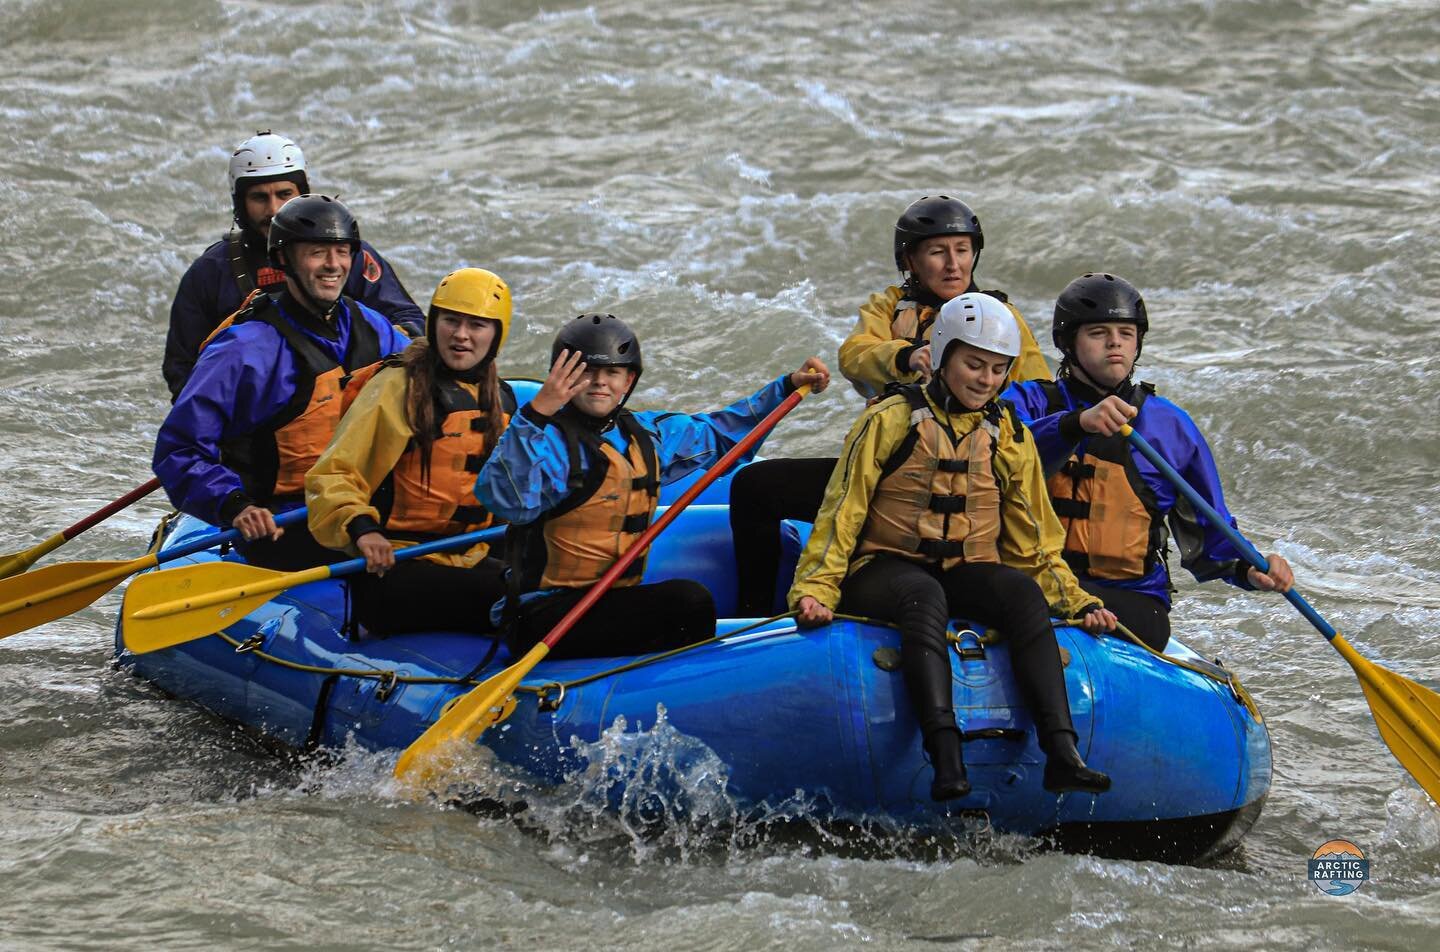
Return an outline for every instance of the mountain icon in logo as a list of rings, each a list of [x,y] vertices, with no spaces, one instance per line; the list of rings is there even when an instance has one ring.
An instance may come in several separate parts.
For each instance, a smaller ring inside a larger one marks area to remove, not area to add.
[[[1317,848],[1308,863],[1308,878],[1320,891],[1333,896],[1344,896],[1354,892],[1370,878],[1369,861],[1362,850],[1350,840],[1337,839],[1328,841]]]

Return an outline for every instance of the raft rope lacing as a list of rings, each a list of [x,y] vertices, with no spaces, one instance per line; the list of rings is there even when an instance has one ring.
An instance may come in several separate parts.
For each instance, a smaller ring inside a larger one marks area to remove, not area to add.
[[[243,642],[220,630],[216,634],[240,653],[251,653],[258,659],[292,670],[310,673],[379,680],[386,695],[398,684],[436,684],[477,685],[482,682],[475,675],[460,677],[414,675],[388,669],[323,667],[281,658],[258,649],[265,636],[258,633]],[[514,691],[535,694],[542,702],[554,691],[562,698],[568,690],[657,663],[688,652],[755,631],[775,622],[797,616],[794,610],[761,620],[722,635],[716,635],[688,645],[644,657],[565,682],[554,681],[538,685],[520,684]],[[1123,625],[1118,625],[1117,633],[1158,659],[1225,685],[1257,722],[1264,723],[1255,701],[1235,674],[1221,663],[1178,658],[1153,649]],[[975,634],[980,646],[997,644],[1002,638],[999,632],[989,629],[982,633],[948,631],[946,640],[958,645],[966,633]],[[893,623],[867,617],[836,613],[834,619],[896,629]],[[795,627],[761,633],[765,635],[786,635],[795,633]],[[1058,622],[1060,626],[1079,627],[1079,619],[1065,619]]]

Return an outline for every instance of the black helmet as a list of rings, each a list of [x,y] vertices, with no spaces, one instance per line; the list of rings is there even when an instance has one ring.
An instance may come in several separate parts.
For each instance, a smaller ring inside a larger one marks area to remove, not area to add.
[[[623,321],[611,314],[587,313],[578,316],[562,325],[552,344],[552,367],[562,350],[582,353],[584,362],[590,367],[630,367],[639,376],[643,369],[640,344],[636,335]]]
[[[1076,334],[1081,325],[1114,322],[1134,323],[1137,328],[1137,356],[1148,326],[1146,306],[1140,293],[1130,282],[1116,275],[1091,272],[1071,281],[1061,293],[1055,306],[1052,328],[1052,338],[1056,347],[1067,356],[1072,354]]]
[[[894,234],[894,256],[897,269],[902,272],[907,271],[905,256],[913,244],[922,239],[942,235],[971,235],[977,256],[984,245],[984,237],[980,222],[970,207],[957,199],[942,195],[922,197],[908,206],[897,221]]]
[[[297,242],[324,242],[349,244],[353,255],[360,255],[360,233],[357,221],[343,203],[329,196],[314,194],[304,194],[288,200],[274,216],[271,222],[268,239],[268,256],[271,263],[283,271],[288,271],[288,266],[281,252],[287,245]]]

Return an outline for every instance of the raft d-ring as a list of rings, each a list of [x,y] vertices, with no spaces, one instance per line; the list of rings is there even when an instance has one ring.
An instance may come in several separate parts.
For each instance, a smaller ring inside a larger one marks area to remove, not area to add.
[[[380,676],[378,685],[375,692],[375,696],[376,700],[383,703],[390,697],[398,685],[398,673],[394,671],[387,671]]]
[[[978,632],[968,628],[959,631],[947,632],[946,636],[961,661],[982,661],[986,659],[985,647]]]
[[[565,697],[566,687],[563,683],[553,682],[539,687],[537,709],[543,712],[554,712],[562,705]],[[556,694],[552,697],[550,692],[552,688],[558,689]]]
[[[234,650],[237,654],[250,652],[258,649],[263,645],[265,636],[263,632],[256,632],[243,642],[237,645]]]

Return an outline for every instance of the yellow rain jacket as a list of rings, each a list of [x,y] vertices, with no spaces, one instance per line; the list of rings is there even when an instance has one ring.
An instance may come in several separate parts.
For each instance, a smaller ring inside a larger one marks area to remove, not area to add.
[[[874,293],[860,309],[857,325],[839,348],[839,365],[842,373],[863,397],[870,398],[883,393],[886,386],[891,382],[908,383],[919,381],[919,375],[911,370],[901,374],[895,364],[898,354],[913,343],[908,337],[895,335],[896,307],[904,296],[900,287],[890,286],[884,292]],[[1050,379],[1053,375],[1040,351],[1036,340],[1017,309],[1006,302],[1020,329],[1022,340],[1021,353],[1012,364],[1007,383],[1036,379]],[[927,323],[923,332],[926,342],[930,339],[932,323]],[[921,321],[933,309],[921,306]]]
[[[892,395],[866,410],[849,432],[806,548],[802,554],[788,599],[791,609],[797,608],[801,597],[810,596],[832,610],[838,605],[842,581],[874,556],[853,558],[883,468],[911,429],[911,408],[904,395]],[[991,465],[1001,491],[1000,532],[997,546],[1001,562],[1024,572],[1039,584],[1054,615],[1075,618],[1082,610],[1101,601],[1083,590],[1061,555],[1065,535],[1050,504],[1044,475],[1031,433],[1022,426],[1017,436],[1013,414],[1001,413],[999,442]],[[926,387],[926,400],[938,420],[946,422],[959,439],[983,425],[984,411],[946,412],[936,406]]]
[[[414,432],[407,421],[404,405],[408,380],[403,366],[388,366],[379,372],[366,384],[340,422],[335,437],[305,478],[308,524],[314,538],[325,546],[357,553],[347,529],[353,520],[364,515],[383,525],[382,513],[372,502],[373,495],[397,467],[408,450]],[[491,546],[479,542],[465,551],[433,553],[423,557],[439,564],[462,568],[474,567],[488,555]],[[414,543],[385,533],[397,549]],[[478,389],[473,383],[455,383],[478,398]],[[474,473],[464,480],[468,495],[473,495]],[[445,483],[440,473],[432,473],[432,486]],[[451,502],[479,504],[473,498]]]

